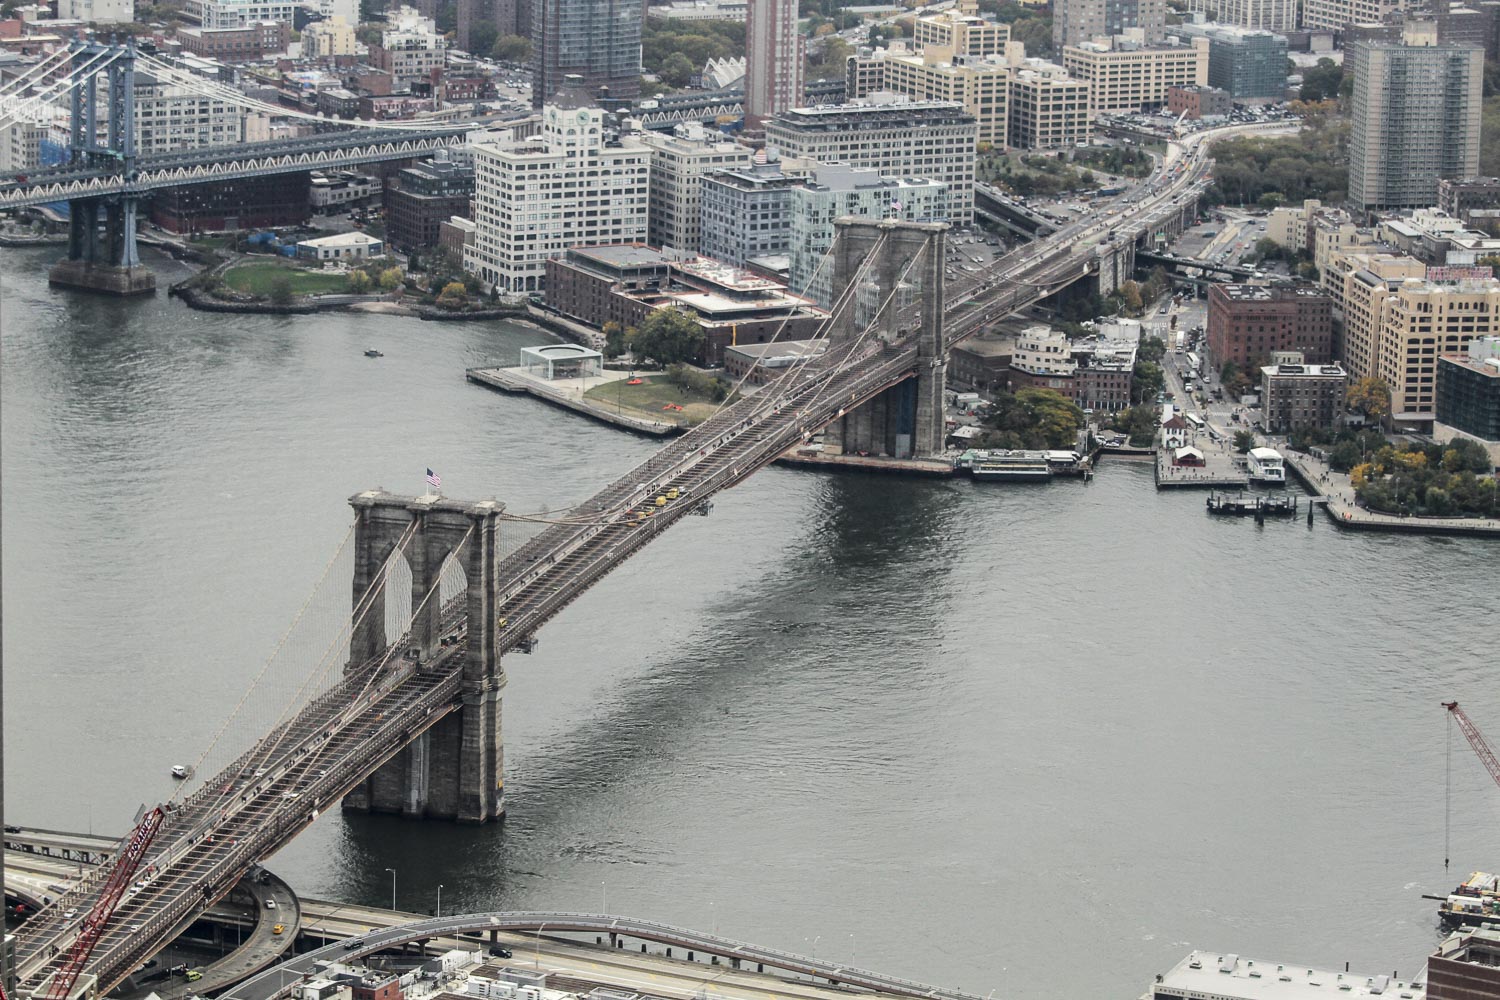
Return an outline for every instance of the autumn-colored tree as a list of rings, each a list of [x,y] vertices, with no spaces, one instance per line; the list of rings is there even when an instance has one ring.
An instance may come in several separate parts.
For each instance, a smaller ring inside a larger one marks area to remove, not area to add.
[[[1362,490],[1376,474],[1375,467],[1372,463],[1366,462],[1355,466],[1350,472],[1351,483],[1356,490]]]
[[[1391,401],[1390,387],[1385,381],[1377,376],[1371,376],[1360,379],[1347,389],[1346,399],[1349,407],[1373,419],[1382,419],[1390,413]]]
[[[386,291],[393,291],[404,284],[404,273],[400,267],[390,267],[381,271],[379,277],[379,286]]]
[[[353,270],[348,273],[346,280],[348,291],[355,294],[361,294],[367,292],[372,284],[369,274],[362,270]]]
[[[463,282],[453,281],[445,285],[437,298],[436,303],[440,308],[453,310],[460,308],[467,302],[467,291]]]

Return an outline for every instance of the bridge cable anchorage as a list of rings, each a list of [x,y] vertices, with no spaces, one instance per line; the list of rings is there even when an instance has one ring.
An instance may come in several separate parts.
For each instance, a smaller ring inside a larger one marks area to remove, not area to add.
[[[203,96],[222,101],[243,109],[269,112],[285,117],[296,118],[324,125],[344,126],[351,129],[386,129],[395,131],[454,130],[456,126],[450,122],[418,122],[414,121],[386,122],[361,120],[357,123],[310,114],[251,98],[239,91],[180,69],[154,56],[140,55],[137,60],[170,80]]]
[[[240,699],[194,764],[194,773],[201,768],[241,710],[252,696],[312,603],[335,564],[354,534],[354,527],[352,523],[350,528],[323,569],[307,598],[298,610]],[[171,802],[183,796],[186,790],[185,783],[173,794]]]

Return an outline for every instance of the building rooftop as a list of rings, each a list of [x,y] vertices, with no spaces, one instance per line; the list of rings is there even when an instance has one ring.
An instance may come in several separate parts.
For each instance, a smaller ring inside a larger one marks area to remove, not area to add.
[[[777,114],[770,122],[792,128],[820,128],[829,129],[844,125],[866,124],[872,120],[897,120],[913,117],[940,119],[953,123],[973,123],[977,121],[959,102],[928,100],[913,100],[905,97],[881,92],[850,103],[796,108]]]
[[[725,348],[726,352],[732,351],[742,356],[764,362],[797,360],[822,354],[826,350],[827,342],[822,340],[816,341],[792,341],[735,345]]]
[[[318,248],[325,247],[346,247],[375,245],[382,244],[382,240],[363,232],[348,232],[307,240],[299,241],[298,245]]]
[[[1274,377],[1347,377],[1347,372],[1337,363],[1324,365],[1284,364],[1262,366],[1260,370],[1264,375]]]
[[[1231,954],[1193,951],[1160,979],[1152,991],[1158,996],[1189,996],[1204,1000],[1316,1000],[1320,997],[1343,998],[1381,996],[1411,1000],[1425,997],[1425,986],[1392,979],[1384,975],[1372,976],[1316,970],[1305,967],[1254,961]]]
[[[1291,297],[1326,298],[1327,294],[1323,289],[1313,286],[1280,284],[1276,285],[1218,284],[1213,286],[1216,291],[1226,297],[1238,301],[1272,301]]]
[[[668,259],[660,250],[640,244],[616,244],[610,245],[570,248],[570,255],[618,268],[647,267],[654,265],[664,265],[668,263]]]

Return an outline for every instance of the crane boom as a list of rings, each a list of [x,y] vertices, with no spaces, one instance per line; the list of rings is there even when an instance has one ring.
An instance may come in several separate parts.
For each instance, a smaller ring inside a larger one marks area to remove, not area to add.
[[[1460,708],[1457,701],[1442,703],[1457,723],[1461,731],[1495,782],[1500,786],[1500,760],[1489,746],[1476,726]]]
[[[101,889],[98,899],[84,919],[82,929],[57,972],[52,977],[45,992],[39,994],[38,1000],[66,1000],[108,925],[119,902],[165,818],[162,808],[158,806],[148,810],[127,839],[124,847],[117,855],[113,869]]]

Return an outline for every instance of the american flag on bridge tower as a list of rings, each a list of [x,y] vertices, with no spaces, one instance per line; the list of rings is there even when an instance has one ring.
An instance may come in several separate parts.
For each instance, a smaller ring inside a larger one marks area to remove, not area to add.
[[[426,468],[426,482],[432,487],[437,488],[441,488],[441,477],[435,473],[431,468]]]

